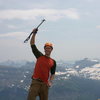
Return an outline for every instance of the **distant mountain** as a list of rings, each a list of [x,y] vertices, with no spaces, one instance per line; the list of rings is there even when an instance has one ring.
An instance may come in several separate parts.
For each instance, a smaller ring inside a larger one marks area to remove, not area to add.
[[[100,62],[97,60],[93,60],[85,58],[85,59],[77,61],[75,63],[61,62],[57,62],[57,66],[56,75],[53,85],[49,90],[50,90],[49,95],[49,99],[52,100],[98,100],[96,99],[100,98]],[[31,83],[31,78],[33,71],[35,62],[25,62],[27,63],[23,64],[19,67],[15,67],[14,63],[11,65],[4,63],[7,65],[0,65],[0,100],[26,100],[30,83]]]
[[[72,66],[79,69],[81,69],[86,67],[90,67],[96,64],[99,64],[100,62],[97,60],[91,60],[87,58],[85,58],[82,60],[76,61],[74,65]]]
[[[29,61],[23,60],[19,61],[15,61],[7,60],[8,61],[0,62],[0,65],[9,66],[17,67],[21,67],[25,65],[27,64],[25,63],[29,63]]]
[[[59,78],[65,78],[65,79],[71,76],[83,77],[83,78],[96,80],[100,80],[100,62],[97,60],[91,60],[87,58],[85,58],[85,59],[77,61],[70,67],[63,68],[62,66],[60,67],[56,73],[58,75],[63,76]],[[60,69],[62,70],[59,70]]]

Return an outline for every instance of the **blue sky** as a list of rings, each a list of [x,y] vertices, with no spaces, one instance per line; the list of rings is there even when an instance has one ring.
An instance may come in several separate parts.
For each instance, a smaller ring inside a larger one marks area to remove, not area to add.
[[[40,51],[44,52],[43,47],[44,43],[47,42],[52,42],[54,45],[54,49],[51,56],[55,59],[58,60],[66,60],[64,61],[82,59],[86,57],[91,58],[99,58],[100,60],[100,0],[0,0],[0,61],[11,60],[35,60],[35,59],[31,51],[30,45],[29,42],[26,44],[22,43],[30,33],[32,30],[34,28],[40,23],[43,18],[47,19],[46,20],[40,27],[38,33],[36,37],[36,44]]]

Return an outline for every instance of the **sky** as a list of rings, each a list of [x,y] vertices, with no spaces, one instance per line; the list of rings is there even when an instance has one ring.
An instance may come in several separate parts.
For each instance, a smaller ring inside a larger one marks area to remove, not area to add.
[[[100,0],[0,0],[0,61],[13,60],[26,60],[30,61],[35,60],[35,58],[31,50],[30,46],[30,42],[26,43],[23,42],[28,36],[31,33],[32,29],[37,27],[40,22],[44,19],[46,20],[39,28],[38,32],[36,36],[36,43],[37,47],[40,51],[44,53],[43,47],[46,42],[50,42],[53,43],[54,48],[52,53],[51,56],[52,57],[56,60],[66,60],[64,61],[76,60],[85,58],[89,58],[93,59],[96,58],[100,59]]]

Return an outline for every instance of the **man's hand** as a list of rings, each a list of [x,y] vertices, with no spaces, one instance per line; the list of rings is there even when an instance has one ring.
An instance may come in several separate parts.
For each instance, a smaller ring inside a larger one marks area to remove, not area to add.
[[[52,82],[54,79],[55,74],[53,74],[52,76],[51,74],[49,81],[48,82],[48,86],[51,87],[53,83]]]
[[[38,28],[34,28],[32,32],[32,33],[36,34],[38,30]]]
[[[48,81],[48,86],[51,87],[52,85],[52,81]]]

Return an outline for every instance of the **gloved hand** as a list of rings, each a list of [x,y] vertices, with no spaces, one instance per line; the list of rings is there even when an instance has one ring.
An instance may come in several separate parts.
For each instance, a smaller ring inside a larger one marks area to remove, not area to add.
[[[34,28],[32,32],[34,34],[36,34],[38,30],[38,28]]]

